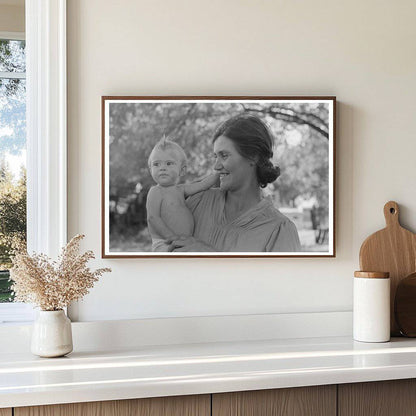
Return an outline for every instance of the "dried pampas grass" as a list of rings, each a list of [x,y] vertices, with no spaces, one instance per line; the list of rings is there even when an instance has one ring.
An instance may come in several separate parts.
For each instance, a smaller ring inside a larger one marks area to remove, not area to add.
[[[44,254],[35,254],[29,255],[25,247],[17,247],[12,260],[13,266],[10,270],[10,278],[13,282],[12,289],[15,294],[15,301],[35,304],[42,310],[50,311],[59,310],[69,305],[70,302],[81,298],[87,294],[94,284],[104,272],[111,272],[110,268],[103,268],[92,271],[87,267],[87,262],[94,257],[93,251],[88,251],[83,254],[79,254],[80,241],[84,238],[84,235],[76,235],[63,249],[57,261],[54,261]]]

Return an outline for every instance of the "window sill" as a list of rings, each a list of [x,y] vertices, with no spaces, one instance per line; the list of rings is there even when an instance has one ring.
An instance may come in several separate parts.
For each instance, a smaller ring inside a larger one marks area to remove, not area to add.
[[[33,321],[35,316],[35,312],[31,305],[26,304],[22,303],[0,303],[0,325],[24,325],[29,323]]]

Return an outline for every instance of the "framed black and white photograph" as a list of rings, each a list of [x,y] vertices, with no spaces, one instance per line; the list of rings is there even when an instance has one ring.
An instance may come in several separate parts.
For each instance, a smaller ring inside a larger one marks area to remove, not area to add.
[[[335,257],[335,97],[118,97],[102,96],[102,256],[106,258],[141,257]]]

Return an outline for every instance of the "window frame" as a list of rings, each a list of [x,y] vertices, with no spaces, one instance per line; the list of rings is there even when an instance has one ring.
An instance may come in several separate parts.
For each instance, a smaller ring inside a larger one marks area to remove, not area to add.
[[[67,133],[66,48],[66,0],[47,0],[40,2],[36,0],[26,0],[26,37],[27,59],[27,148],[28,212],[28,250],[42,252],[52,257],[56,257],[67,238],[67,148]]]
[[[0,31],[0,37],[1,39],[12,40],[25,40],[25,32],[16,32],[4,31]]]
[[[42,252],[54,258],[67,241],[67,83],[66,56],[66,0],[26,0],[25,9],[26,70],[27,100],[26,104],[27,150],[27,237],[28,251]],[[34,313],[33,308],[24,304],[8,303],[0,305],[0,323],[21,322],[33,321]],[[22,33],[15,33],[16,37]]]

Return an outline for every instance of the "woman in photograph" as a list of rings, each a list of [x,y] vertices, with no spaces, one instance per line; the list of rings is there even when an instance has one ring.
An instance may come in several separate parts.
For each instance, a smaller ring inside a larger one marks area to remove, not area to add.
[[[274,166],[271,161],[273,154],[273,136],[264,122],[254,115],[244,114],[234,117],[221,124],[213,136],[213,147],[215,162],[214,169],[220,176],[220,187],[201,192],[188,198],[186,202],[194,217],[195,225],[193,236],[172,241],[171,247],[174,252],[296,252],[301,250],[298,233],[294,223],[276,209],[270,197],[264,197],[260,190],[276,180],[280,172],[279,168]]]

